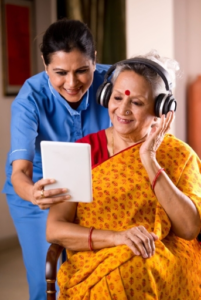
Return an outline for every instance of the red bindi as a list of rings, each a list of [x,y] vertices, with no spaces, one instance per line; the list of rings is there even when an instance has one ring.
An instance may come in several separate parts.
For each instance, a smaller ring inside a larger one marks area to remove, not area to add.
[[[130,91],[129,90],[125,90],[125,95],[129,96],[130,95]]]

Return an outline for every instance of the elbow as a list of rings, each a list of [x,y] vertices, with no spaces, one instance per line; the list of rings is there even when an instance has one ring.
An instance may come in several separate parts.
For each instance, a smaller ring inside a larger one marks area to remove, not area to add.
[[[11,182],[14,188],[15,188],[14,174],[12,172],[11,177]]]
[[[53,243],[53,239],[52,238],[49,230],[47,228],[46,233],[46,239],[48,243]]]
[[[198,234],[199,233],[195,234],[194,232],[187,232],[189,233],[185,233],[182,237],[184,239],[189,241],[194,239],[197,238]]]
[[[191,228],[186,227],[185,229],[186,230],[181,233],[175,233],[177,236],[181,238],[189,241],[194,239],[197,238],[198,235],[200,231],[200,226],[198,227],[198,226]]]
[[[54,230],[53,226],[47,224],[46,231],[46,239],[48,243],[54,243],[56,242],[54,236]]]

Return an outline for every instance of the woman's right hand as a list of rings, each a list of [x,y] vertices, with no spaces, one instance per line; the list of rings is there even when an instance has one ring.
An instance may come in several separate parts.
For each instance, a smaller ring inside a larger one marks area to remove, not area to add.
[[[61,195],[67,192],[67,188],[44,190],[44,187],[55,182],[55,179],[42,179],[33,184],[33,180],[32,182],[33,165],[31,161],[25,160],[15,160],[12,164],[13,169],[11,179],[15,192],[23,199],[29,201],[38,206],[42,209],[47,209],[53,205],[70,199],[70,195]]]
[[[42,209],[46,209],[50,207],[55,204],[60,203],[62,202],[70,199],[70,195],[62,195],[67,192],[67,189],[65,188],[60,188],[45,190],[44,189],[45,186],[55,183],[55,180],[53,179],[42,179],[38,181],[33,185],[32,197],[31,202],[36,205],[37,205]]]
[[[155,241],[158,240],[158,236],[153,233],[153,232],[149,233],[145,228],[144,226],[136,226],[124,231],[114,233],[114,242],[115,246],[120,245],[126,245],[132,250],[134,254],[138,256],[142,256],[144,258],[148,258],[154,255],[155,251]]]

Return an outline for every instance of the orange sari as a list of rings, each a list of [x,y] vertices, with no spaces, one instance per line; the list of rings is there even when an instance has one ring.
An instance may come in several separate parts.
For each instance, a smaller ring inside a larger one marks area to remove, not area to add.
[[[68,251],[68,259],[61,267],[58,274],[58,281],[60,288],[60,300],[68,299],[73,300],[86,300],[90,299],[103,300],[117,299],[122,300],[152,300],[156,299],[163,300],[190,300],[201,299],[201,248],[197,240],[187,241],[177,237],[171,231],[171,223],[166,213],[159,203],[153,191],[146,171],[141,163],[139,153],[140,143],[110,158],[93,169],[93,191],[94,199],[92,203],[79,203],[77,209],[77,216],[76,223],[86,227],[93,226],[97,229],[121,231],[136,226],[143,225],[149,232],[153,231],[160,238],[156,243],[156,251],[153,257],[144,260],[141,256],[135,256],[131,250],[125,245],[93,251],[73,252]],[[175,185],[192,200],[201,215],[201,162],[191,148],[173,136],[167,134],[157,152],[157,159]]]

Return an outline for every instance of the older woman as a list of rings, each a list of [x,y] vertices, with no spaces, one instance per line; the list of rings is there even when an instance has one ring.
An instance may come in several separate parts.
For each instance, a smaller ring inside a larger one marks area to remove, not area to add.
[[[200,217],[201,209],[201,189],[200,160],[191,148],[186,144],[167,132],[173,120],[174,112],[170,111],[159,119],[155,116],[154,111],[156,97],[162,93],[167,94],[162,78],[153,68],[142,63],[117,64],[114,72],[111,93],[108,104],[109,112],[113,127],[88,136],[78,141],[90,143],[92,148],[93,178],[93,189],[94,199],[92,203],[78,203],[66,202],[51,207],[48,218],[47,227],[47,241],[60,244],[68,249],[68,260],[61,266],[58,276],[58,280],[60,287],[60,299],[133,299],[137,300],[146,299],[201,299],[201,250],[196,238],[199,232],[201,223]],[[160,62],[159,56],[155,55],[154,60]]]

